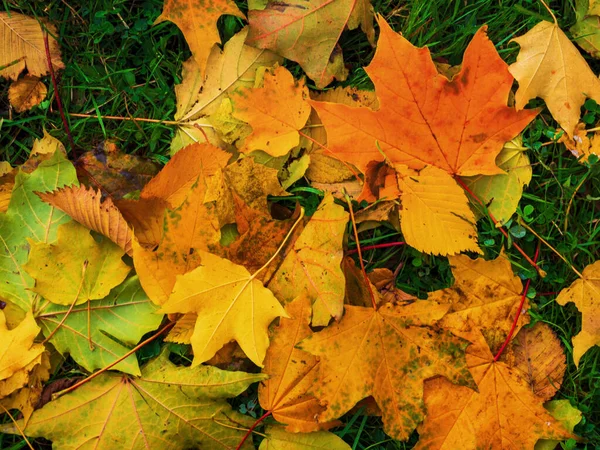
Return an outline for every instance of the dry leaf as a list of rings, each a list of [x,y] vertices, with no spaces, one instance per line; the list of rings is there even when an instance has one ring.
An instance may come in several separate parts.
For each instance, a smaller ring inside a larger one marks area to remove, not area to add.
[[[45,98],[47,94],[47,89],[45,85],[38,77],[28,75],[10,84],[9,91],[8,93],[10,104],[14,107],[15,111],[19,113],[29,110],[41,103]]]
[[[572,283],[571,286],[562,290],[556,299],[557,304],[564,305],[570,302],[574,303],[582,315],[582,327],[580,332],[572,339],[573,345],[573,360],[577,367],[581,358],[590,348],[596,345],[600,345],[600,318],[597,313],[598,306],[600,305],[600,260],[587,266],[582,273],[583,277]]]
[[[85,186],[68,186],[52,192],[40,193],[39,197],[44,201],[66,213],[84,226],[106,237],[123,249],[128,255],[132,256],[132,231],[119,210],[113,203],[111,198],[107,198],[102,202],[102,194],[91,189],[87,190]]]
[[[456,383],[465,384],[472,383],[464,358],[466,342],[435,326],[435,322],[444,315],[449,307],[432,301],[421,301],[417,300],[396,305],[386,304],[377,310],[347,305],[342,320],[333,324],[303,341],[298,347],[321,358],[321,379],[313,388],[313,393],[328,408],[318,419],[324,422],[338,417],[351,409],[359,400],[372,395],[383,412],[384,431],[394,439],[407,439],[425,414],[422,396],[424,380],[439,375],[444,376]]]
[[[515,95],[516,109],[522,109],[529,100],[538,97],[544,99],[552,116],[571,137],[580,118],[580,109],[587,96],[600,103],[600,81],[577,49],[556,23],[542,21],[524,35],[512,40],[521,46],[516,62],[508,68],[520,85]]]
[[[316,450],[320,449],[325,450],[350,450],[351,447],[335,434],[326,431],[322,431],[307,433],[290,433],[282,427],[272,425],[267,427],[265,439],[260,444],[259,450]]]
[[[40,77],[48,74],[48,64],[43,35],[44,31],[38,20],[18,13],[1,11],[0,16],[0,54],[0,76],[11,79],[16,80],[25,67],[30,75]],[[51,24],[45,23],[44,27],[49,31],[48,41],[51,60],[55,71],[64,68],[58,44],[53,36],[57,35],[56,28]]]

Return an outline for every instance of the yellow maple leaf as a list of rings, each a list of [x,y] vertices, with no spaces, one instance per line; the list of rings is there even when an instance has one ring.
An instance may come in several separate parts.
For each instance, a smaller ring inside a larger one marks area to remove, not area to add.
[[[578,366],[580,360],[584,353],[592,347],[596,345],[600,345],[600,318],[597,313],[600,303],[600,260],[586,267],[582,273],[583,277],[577,280],[569,287],[562,290],[556,299],[556,302],[562,305],[573,301],[582,315],[582,327],[580,333],[573,338],[573,357],[575,365]]]
[[[98,243],[90,234],[89,230],[76,222],[72,221],[60,226],[58,230],[58,238],[56,243],[50,244],[29,240],[31,249],[29,259],[24,267],[28,274],[35,279],[36,283],[32,290],[51,302],[61,305],[81,304],[89,300],[100,299],[106,297],[112,288],[120,284],[126,277],[131,268],[122,261],[123,252],[117,245],[107,240]]]
[[[193,367],[212,358],[218,350],[231,340],[236,340],[244,352],[255,364],[262,367],[263,362],[269,342],[267,328],[276,317],[287,317],[287,313],[271,291],[264,287],[256,277],[257,273],[252,275],[243,267],[208,252],[197,251],[202,264],[193,270],[177,278],[173,291],[166,303],[162,305],[161,313],[183,313],[196,312],[198,316],[194,332],[190,340],[194,353]]]
[[[516,61],[508,68],[520,85],[515,95],[516,109],[522,109],[530,99],[538,97],[544,99],[551,114],[567,133],[572,137],[580,117],[580,109],[587,96],[600,103],[600,81],[575,46],[559,27],[557,23],[542,21],[524,35],[512,40],[522,46]]]

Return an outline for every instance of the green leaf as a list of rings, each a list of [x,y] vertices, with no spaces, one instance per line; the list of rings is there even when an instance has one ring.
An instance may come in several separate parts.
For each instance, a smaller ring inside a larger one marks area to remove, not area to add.
[[[38,295],[29,289],[34,286],[34,280],[21,267],[27,262],[29,255],[28,239],[38,242],[51,243],[56,241],[58,226],[71,220],[69,216],[39,199],[35,192],[51,191],[66,185],[78,184],[75,168],[60,151],[56,151],[52,156],[41,162],[33,172],[27,173],[22,170],[17,174],[13,191],[7,212],[0,215],[0,294],[0,298],[8,303],[5,313],[9,323],[14,324],[23,318],[26,311],[31,310]]]
[[[150,300],[142,289],[137,276],[133,276],[110,292],[104,299],[74,307],[50,341],[61,354],[69,353],[75,361],[89,371],[102,368],[120,358],[136,345],[144,334],[157,328],[162,320],[162,315],[155,312],[159,309]],[[52,304],[47,302],[42,314],[38,315],[37,320],[45,336],[49,336],[58,327],[70,307]],[[140,375],[138,363],[134,353],[114,366],[115,370],[135,375]],[[90,313],[88,324],[88,308]]]
[[[285,431],[284,427],[278,426],[269,426],[266,431],[267,436],[261,443],[259,450],[287,450],[291,449],[298,450],[324,449],[331,450],[350,450],[351,447],[335,434],[326,431],[322,431],[307,433],[289,433]]]

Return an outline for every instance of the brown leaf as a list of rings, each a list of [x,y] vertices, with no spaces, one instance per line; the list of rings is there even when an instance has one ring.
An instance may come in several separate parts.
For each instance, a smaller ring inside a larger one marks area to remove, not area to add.
[[[12,83],[9,88],[9,102],[19,114],[20,113],[29,110],[43,101],[47,94],[47,89],[45,85],[38,77],[28,75]]]

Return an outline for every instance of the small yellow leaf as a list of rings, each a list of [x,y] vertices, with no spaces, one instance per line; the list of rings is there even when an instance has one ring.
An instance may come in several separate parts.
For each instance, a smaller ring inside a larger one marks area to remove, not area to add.
[[[193,367],[212,358],[219,349],[232,340],[236,340],[248,357],[258,366],[262,365],[269,342],[267,330],[270,323],[278,316],[287,317],[287,313],[273,294],[243,267],[212,254],[202,251],[198,251],[202,264],[195,269],[178,278],[172,293],[167,302],[163,304],[161,312],[168,313],[185,313],[196,312],[198,316],[195,329],[191,339],[194,356]]]
[[[43,101],[47,94],[47,89],[44,83],[42,83],[38,77],[28,75],[12,83],[9,89],[9,102],[19,114],[20,113],[29,110]]]
[[[29,240],[31,249],[29,260],[24,266],[25,270],[36,280],[35,287],[31,289],[51,302],[62,305],[80,304],[90,300],[103,298],[108,295],[111,289],[121,283],[126,277],[131,268],[122,261],[123,252],[117,245],[107,240],[98,243],[90,234],[89,230],[76,222],[71,221],[58,228],[58,238],[56,243],[50,244]]]
[[[447,172],[433,166],[426,167],[418,173],[404,166],[397,166],[398,182],[401,193],[401,228],[407,243],[421,252],[443,255],[452,255],[465,251],[472,251],[478,253],[482,253],[477,243],[477,233],[474,215],[468,204],[468,200],[465,193]]]

